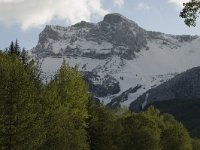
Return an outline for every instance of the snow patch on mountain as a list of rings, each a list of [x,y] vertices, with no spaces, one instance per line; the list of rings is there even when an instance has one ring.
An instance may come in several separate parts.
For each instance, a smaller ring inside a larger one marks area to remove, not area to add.
[[[109,14],[104,17],[104,20],[96,24],[85,22],[83,21],[74,25],[69,27],[51,26],[46,26],[46,27],[39,37],[39,41],[35,48],[32,51],[32,55],[41,62],[41,68],[47,78],[50,78],[57,70],[61,65],[64,59],[71,66],[78,65],[78,69],[83,72],[84,76],[90,84],[90,89],[94,95],[94,97],[111,106],[115,105],[116,106],[121,105],[127,106],[145,92],[150,89],[155,87],[172,78],[177,74],[186,70],[200,65],[200,38],[196,36],[183,35],[179,36],[166,34],[157,32],[147,31],[138,26],[136,23],[118,14]]]

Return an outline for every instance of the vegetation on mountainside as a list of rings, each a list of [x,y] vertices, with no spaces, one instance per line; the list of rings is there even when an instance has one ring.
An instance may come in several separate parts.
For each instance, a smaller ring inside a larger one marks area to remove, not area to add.
[[[130,112],[122,109],[112,110],[104,106],[95,103],[91,98],[89,94],[87,85],[83,79],[81,73],[77,71],[77,68],[72,68],[64,62],[53,78],[48,83],[44,84],[40,77],[40,72],[34,61],[30,61],[26,52],[22,52],[17,44],[11,43],[10,48],[6,51],[0,53],[0,142],[0,148],[8,150],[33,150],[46,150],[44,149],[53,150],[102,150],[155,150],[194,150],[199,149],[199,140],[190,138],[189,134],[182,124],[174,119],[174,117],[168,114],[161,114],[158,110],[151,107],[147,110],[143,112],[137,113]]]

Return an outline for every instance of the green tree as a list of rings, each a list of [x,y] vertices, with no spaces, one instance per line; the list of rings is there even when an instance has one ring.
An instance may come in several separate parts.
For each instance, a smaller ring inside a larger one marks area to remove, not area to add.
[[[192,143],[193,150],[200,150],[200,140],[198,139],[194,139],[193,138]]]
[[[82,78],[82,76],[77,70],[77,68],[71,68],[64,62],[63,64],[56,74],[54,79],[50,81],[45,91],[45,102],[46,108],[45,112],[46,116],[45,123],[46,121],[46,128],[48,129],[47,136],[47,140],[42,149],[49,149],[70,150],[78,150],[82,149],[86,150],[89,149],[88,139],[86,129],[87,127],[86,120],[88,117],[87,104],[89,95],[86,84]]]
[[[159,150],[161,149],[160,140],[160,135],[162,130],[163,123],[162,118],[158,112],[152,108],[151,108],[146,112],[134,113],[132,114],[128,117],[126,117],[123,123],[124,129],[124,144],[123,149],[126,150],[147,150],[145,149],[152,150]]]
[[[45,138],[43,118],[41,118],[41,114],[40,95],[39,90],[32,79],[32,75],[26,72],[22,64],[18,60],[15,56],[7,56],[4,54],[0,54],[0,80],[1,78],[0,85],[0,145],[1,149],[6,149],[10,150],[14,149],[16,150],[37,149],[43,142]]]
[[[8,53],[10,54],[14,54],[15,49],[14,42],[12,40],[11,43],[8,49]]]
[[[26,48],[23,48],[20,56],[21,62],[23,65],[27,65],[29,60],[28,52],[24,49]]]
[[[17,38],[14,45],[14,54],[16,54],[19,58],[20,54],[20,48]]]
[[[177,122],[174,118],[174,117],[168,114],[165,114],[164,117],[165,126],[162,132],[161,137],[162,150],[192,150],[191,139],[187,131],[182,124]]]
[[[18,41],[19,40],[16,40],[15,44],[12,40],[11,43],[8,49],[8,53],[12,55],[16,55],[18,58],[20,55],[20,47]]]
[[[192,0],[187,3],[182,4],[184,5],[184,7],[181,12],[180,15],[180,17],[184,19],[185,24],[190,27],[191,26],[196,26],[196,20],[198,17],[200,6],[200,1],[198,0]]]
[[[170,125],[166,127],[161,136],[162,142],[162,147],[163,145],[162,149],[165,150],[170,150],[174,149],[175,150],[192,150],[191,140],[189,136],[189,135],[186,130],[183,126],[182,124],[176,124],[174,125]]]
[[[122,132],[123,128],[121,124],[121,122],[118,116],[113,113],[113,111],[108,108],[104,107],[106,106],[99,105],[92,103],[89,108],[89,115],[90,113],[89,122],[89,126],[88,131],[90,138],[90,146],[91,150],[108,150],[106,149],[113,150],[117,150],[121,149]]]

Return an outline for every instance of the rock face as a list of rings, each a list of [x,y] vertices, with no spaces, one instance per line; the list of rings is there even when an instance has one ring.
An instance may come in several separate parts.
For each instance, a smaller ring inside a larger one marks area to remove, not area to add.
[[[38,45],[34,49],[33,53],[38,53],[38,52],[42,53],[42,56],[53,55],[75,55],[95,58],[104,59],[109,57],[112,55],[116,55],[126,59],[131,59],[135,57],[134,52],[140,52],[141,48],[146,47],[147,42],[146,39],[147,32],[143,29],[138,26],[137,24],[118,14],[109,14],[104,17],[104,20],[98,23],[99,24],[94,24],[83,21],[74,25],[70,27],[50,26],[48,25],[40,35],[39,37],[39,41]]]
[[[128,100],[128,98],[129,94],[134,93],[138,92],[136,91],[138,90],[143,86],[139,85],[135,86],[137,87],[131,88],[130,88],[122,93],[118,96],[112,99],[111,102],[107,104],[109,106],[115,108],[116,107],[120,107],[120,103],[122,103]]]
[[[103,81],[99,75],[95,74],[92,72],[84,72],[83,75],[84,73],[84,78],[87,82],[89,86],[89,90],[92,91],[93,91],[93,95],[95,95],[97,97],[107,97],[105,96],[116,94],[120,92],[119,82],[113,77],[109,75],[106,75],[103,79]],[[101,80],[101,83],[95,84],[93,84],[94,80]]]
[[[185,100],[196,99],[200,99],[200,67],[196,67],[189,70],[178,75],[166,82],[162,84],[155,88],[151,89],[146,92],[130,105],[130,108],[134,111],[138,111],[144,108],[145,106],[158,101],[164,101],[176,99]]]
[[[44,76],[52,76],[62,63],[63,59],[64,59],[72,66],[78,65],[79,70],[83,73],[85,80],[88,82],[91,92],[95,98],[111,106],[119,106],[123,105],[127,106],[145,92],[150,89],[157,86],[171,78],[178,73],[182,72],[193,67],[200,65],[200,39],[198,36],[182,35],[171,35],[158,32],[148,31],[143,29],[134,22],[119,14],[107,14],[103,20],[96,24],[83,21],[74,25],[67,27],[55,26],[49,25],[40,33],[38,43],[32,50],[32,55],[41,62],[41,66]]]

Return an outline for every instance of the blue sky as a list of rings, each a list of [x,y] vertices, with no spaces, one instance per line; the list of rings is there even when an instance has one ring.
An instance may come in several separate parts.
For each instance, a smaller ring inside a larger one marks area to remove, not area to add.
[[[15,40],[17,38],[21,46],[23,46],[27,49],[30,49],[36,45],[38,40],[38,34],[42,31],[46,24],[51,24],[64,26],[68,26],[77,22],[84,20],[92,22],[98,22],[102,20],[104,15],[108,13],[119,13],[134,21],[144,28],[144,29],[172,34],[187,34],[200,35],[200,30],[199,28],[200,24],[198,20],[197,27],[193,28],[193,27],[190,28],[186,26],[181,18],[179,18],[179,14],[181,10],[183,2],[187,2],[189,0],[0,0],[0,49],[3,49],[9,45],[11,40]]]

